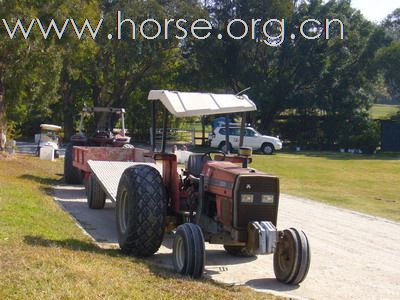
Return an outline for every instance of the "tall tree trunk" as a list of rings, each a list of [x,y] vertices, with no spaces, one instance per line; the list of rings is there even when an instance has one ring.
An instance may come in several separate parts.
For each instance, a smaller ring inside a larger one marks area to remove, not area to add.
[[[71,137],[75,132],[74,127],[74,108],[73,97],[71,91],[70,79],[66,70],[65,64],[64,69],[62,74],[61,91],[62,101],[63,117],[64,139],[65,141],[69,141]]]
[[[6,119],[5,102],[5,87],[0,74],[0,130],[6,130]]]
[[[5,96],[5,88],[2,80],[1,73],[0,76],[0,151],[3,151],[5,147],[7,130],[6,125],[5,105],[5,100],[4,102]]]
[[[63,94],[62,98],[63,104],[63,111],[64,121],[63,119],[64,135],[65,141],[69,141],[71,137],[75,132],[74,127],[74,118],[73,103],[73,99],[71,93],[68,91],[64,91]]]

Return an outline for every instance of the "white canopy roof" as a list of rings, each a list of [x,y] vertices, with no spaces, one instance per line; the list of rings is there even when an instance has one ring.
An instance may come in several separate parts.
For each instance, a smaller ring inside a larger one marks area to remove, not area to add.
[[[61,131],[62,127],[56,125],[48,124],[41,124],[40,127],[43,130],[57,131]]]
[[[253,111],[257,109],[255,104],[245,95],[238,96],[231,94],[194,93],[163,90],[153,90],[149,92],[148,100],[160,100],[170,113],[178,117],[188,117],[206,115],[222,114],[242,112]]]

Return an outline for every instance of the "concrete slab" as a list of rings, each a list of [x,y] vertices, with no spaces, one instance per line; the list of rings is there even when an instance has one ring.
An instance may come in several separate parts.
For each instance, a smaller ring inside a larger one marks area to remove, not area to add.
[[[278,223],[280,229],[294,227],[305,230],[309,238],[312,254],[311,266],[307,279],[299,286],[284,285],[275,280],[272,263],[272,255],[255,258],[238,258],[227,255],[221,246],[207,245],[206,276],[223,283],[235,285],[247,285],[255,289],[296,298],[333,299],[400,299],[400,224],[383,219],[369,216],[292,196],[282,195]],[[79,186],[56,186],[55,191],[55,200],[78,221],[79,225],[104,248],[118,247],[116,234],[114,210],[115,204],[108,201],[104,210],[90,210],[87,206],[84,188]],[[148,260],[172,269],[171,249],[172,242],[172,234],[165,237],[164,243],[158,252]]]

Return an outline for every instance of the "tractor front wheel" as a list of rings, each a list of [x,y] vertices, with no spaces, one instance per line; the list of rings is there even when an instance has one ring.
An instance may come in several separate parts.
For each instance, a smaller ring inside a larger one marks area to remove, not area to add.
[[[301,283],[306,277],[309,269],[311,257],[310,249],[307,237],[303,231],[299,231],[293,228],[282,231],[280,235],[274,255],[274,272],[278,281],[288,284],[293,284],[295,285]]]
[[[163,182],[160,174],[156,169],[148,165],[136,165],[125,170],[120,180],[117,193],[116,212],[118,239],[121,250],[125,253],[143,257],[151,255],[158,251],[163,239],[166,220],[166,212],[167,208],[166,195]]]
[[[203,274],[205,262],[205,254],[204,237],[201,229],[198,225],[190,223],[186,223],[181,225],[177,228],[173,244],[173,264],[176,271],[181,274],[195,278],[200,278]]]

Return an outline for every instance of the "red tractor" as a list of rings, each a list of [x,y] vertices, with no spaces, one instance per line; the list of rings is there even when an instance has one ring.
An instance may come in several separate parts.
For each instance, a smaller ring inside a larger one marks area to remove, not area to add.
[[[153,255],[159,249],[166,231],[175,231],[173,246],[173,265],[177,272],[197,279],[203,275],[206,256],[205,242],[223,245],[226,251],[231,255],[249,256],[274,253],[274,274],[279,281],[290,284],[298,284],[306,278],[310,263],[310,249],[307,237],[302,231],[294,229],[276,230],[279,200],[279,178],[256,170],[247,166],[251,161],[251,149],[241,148],[238,155],[229,155],[220,151],[194,154],[189,157],[185,170],[178,172],[176,155],[166,152],[166,136],[169,112],[175,116],[180,117],[244,112],[256,110],[254,103],[246,96],[199,93],[186,93],[167,91],[150,91],[149,98],[152,103],[152,141],[153,151],[145,152],[142,156],[138,154],[139,149],[132,149],[134,158],[131,162],[112,162],[93,159],[86,161],[93,179],[101,191],[111,199],[116,201],[116,216],[119,246],[124,253],[142,257]],[[155,153],[156,107],[157,99],[164,105],[162,150]]]

